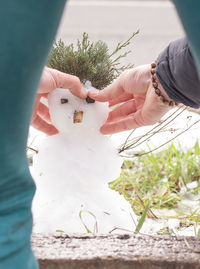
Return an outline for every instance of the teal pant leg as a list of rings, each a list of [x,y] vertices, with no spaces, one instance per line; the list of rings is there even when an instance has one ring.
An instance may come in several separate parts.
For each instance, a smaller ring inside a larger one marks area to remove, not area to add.
[[[197,68],[199,75],[199,79],[200,77],[200,33],[199,35],[200,29],[200,1],[198,0],[173,0],[174,3],[183,25],[186,32],[187,36],[194,59],[196,63]]]
[[[30,269],[37,268],[37,263],[32,252],[30,244],[30,237],[32,226],[31,204],[35,190],[35,186],[29,172],[26,157],[26,145],[28,132],[34,100],[41,73],[47,59],[58,25],[66,0],[7,0],[1,2],[0,11],[0,269]]]

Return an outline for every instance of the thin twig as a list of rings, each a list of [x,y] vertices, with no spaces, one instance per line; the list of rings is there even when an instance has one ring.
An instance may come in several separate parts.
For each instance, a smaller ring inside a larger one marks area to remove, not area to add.
[[[133,233],[134,232],[127,229],[116,227],[114,228],[110,231],[108,232],[111,233],[116,230],[120,230]]]
[[[131,218],[135,226],[136,228],[137,226],[137,225],[131,213],[130,214]]]
[[[120,42],[118,43],[116,48],[115,49],[109,56],[110,58],[120,50],[130,44],[130,40],[136,35],[139,33],[139,30],[138,30],[132,34],[129,38],[129,39],[122,43]]]
[[[154,127],[144,135],[143,135],[135,141],[131,143],[131,141],[127,146],[122,148],[122,149],[119,150],[119,154],[120,153],[123,151],[130,149],[132,149],[138,146],[143,143],[149,139],[154,135],[155,135],[155,131],[154,133],[151,132],[160,126],[163,125],[162,127],[160,127],[157,131],[156,129],[156,133],[160,132],[160,131],[180,115],[186,108],[185,106],[184,109],[176,115],[175,114],[184,106],[182,106],[180,107],[173,113],[169,116],[163,121]],[[146,137],[144,141],[143,139],[139,144],[138,142],[147,135],[149,135],[147,139]],[[170,119],[170,121],[166,123],[165,122],[169,119]],[[164,123],[166,124],[164,125],[162,124]],[[173,117],[172,119],[169,118]]]
[[[125,144],[129,141],[128,140],[134,132],[136,129],[133,129],[129,135],[127,137],[123,145],[122,151],[123,151],[125,146],[127,145]],[[120,151],[119,152],[120,154]]]
[[[192,251],[194,253],[200,253],[200,249],[198,249],[191,247],[191,246],[188,242],[186,238],[184,238],[184,241],[188,249]]]
[[[146,136],[154,130],[160,126],[169,119],[181,109],[183,107],[179,107],[179,108],[167,117],[167,118],[160,122],[149,131],[144,135]],[[136,143],[140,140],[141,140],[143,136],[141,136],[139,140],[138,138],[138,141],[134,142]]]
[[[39,151],[29,146],[27,146],[27,149],[31,150],[35,152],[36,152],[37,155]]]
[[[144,210],[146,207],[141,197],[140,196],[140,195],[136,187],[134,185],[133,187],[135,192]],[[157,218],[150,208],[149,207],[147,214],[148,217],[151,218]]]
[[[165,125],[163,125],[160,129],[156,130],[156,133],[160,133],[161,130],[168,125],[182,113],[186,108],[184,108],[184,109],[171,119],[169,122],[165,123]],[[147,138],[139,143],[133,146],[136,147],[140,145],[152,137],[155,133],[155,132],[152,134]],[[174,113],[173,114],[174,116]]]
[[[184,133],[188,130],[193,126],[199,122],[200,122],[200,120],[198,120],[195,122],[187,128],[175,136],[159,146],[155,148],[154,149],[144,153],[138,154],[137,153],[137,158],[139,155],[139,157],[144,155],[147,154],[151,153],[158,149],[167,144],[179,136]],[[129,158],[135,157],[133,156],[123,156]]]
[[[173,133],[179,130],[179,128],[175,129],[176,128],[171,129],[173,128],[169,129],[166,129],[160,130],[159,133],[169,132]],[[126,139],[126,141],[122,144],[121,145],[118,149],[118,153],[121,148],[122,148],[122,153],[123,151],[123,147],[126,145],[127,141],[132,134],[136,129],[133,129],[133,130]],[[157,131],[153,131],[155,132],[149,133],[154,135],[158,133]],[[137,136],[133,139],[137,139],[141,137],[142,136]],[[144,134],[143,137],[147,136],[147,134]]]
[[[137,137],[133,138],[135,139],[130,140],[128,145],[126,147],[123,145],[128,142],[127,139],[126,139],[125,143],[123,143],[122,148],[123,149],[119,149],[119,153],[120,153],[125,150],[129,149],[129,147],[130,147],[138,142],[144,137],[152,133],[153,130],[157,128],[165,122],[169,118],[175,113],[179,110],[179,109],[172,114],[166,119],[163,121],[159,123],[150,130],[145,134],[141,136]],[[156,131],[155,131],[154,134],[158,132]],[[130,136],[129,134],[128,138],[128,140]],[[134,130],[136,130],[135,128]]]

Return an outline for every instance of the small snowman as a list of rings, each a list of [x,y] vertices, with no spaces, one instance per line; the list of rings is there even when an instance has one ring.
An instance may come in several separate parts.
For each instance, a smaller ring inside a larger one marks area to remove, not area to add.
[[[123,160],[118,154],[117,150],[112,144],[108,136],[102,135],[99,130],[108,117],[109,110],[108,103],[104,103],[96,102],[88,97],[85,101],[71,94],[69,90],[58,88],[49,94],[48,101],[50,116],[53,124],[59,132],[58,134],[44,138],[41,142],[38,153],[33,157],[33,176],[35,180],[37,188],[36,194],[33,203],[33,209],[34,223],[33,230],[37,232],[54,232],[57,230],[61,230],[67,233],[81,233],[88,232],[105,234],[115,230],[116,232],[134,231],[134,222],[135,216],[129,203],[118,193],[107,186],[109,182],[119,177]],[[84,87],[86,91],[92,91],[96,90],[92,85],[90,81],[84,81]]]

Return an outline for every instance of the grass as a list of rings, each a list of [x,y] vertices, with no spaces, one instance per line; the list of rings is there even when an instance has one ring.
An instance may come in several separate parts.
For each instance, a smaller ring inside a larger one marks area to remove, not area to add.
[[[123,165],[121,174],[119,178],[109,184],[110,188],[114,189],[124,196],[131,204],[134,211],[137,215],[142,215],[145,209],[145,205],[149,205],[147,216],[152,218],[156,218],[155,214],[153,213],[155,209],[172,209],[176,210],[177,216],[181,221],[180,224],[180,228],[193,225],[196,230],[195,234],[200,234],[197,228],[200,223],[200,210],[194,209],[189,211],[180,210],[178,206],[179,204],[185,197],[197,195],[200,193],[200,147],[197,141],[192,149],[182,150],[180,145],[176,147],[173,143],[166,149],[156,153],[151,153],[138,157],[133,160],[125,160]],[[194,181],[197,182],[196,187],[192,188],[188,188],[188,184]],[[167,218],[167,216],[163,216],[163,218]]]
[[[195,198],[200,204],[200,146],[197,141],[192,148],[185,150],[181,149],[181,145],[176,146],[172,143],[167,149],[157,152],[152,152],[136,157],[131,160],[124,161],[120,177],[109,184],[110,188],[114,189],[124,196],[130,203],[135,213],[140,217],[132,232],[139,233],[145,221],[146,217],[164,219],[173,218],[177,218],[181,221],[178,229],[183,229],[190,226],[193,226],[194,233],[196,236],[200,236],[200,206],[189,210],[179,207],[180,202],[187,198]],[[90,212],[84,212],[80,211],[79,216],[81,221],[88,233],[96,234],[96,230],[87,230],[88,228],[84,222],[82,214],[84,213],[94,214]],[[165,226],[157,233],[162,234],[172,234],[175,232],[170,230],[168,226]],[[177,215],[167,215],[168,213],[162,211],[162,209],[175,210]],[[193,182],[197,184],[192,189],[188,184]],[[98,227],[97,226],[96,218],[93,214],[94,222],[94,228]],[[64,232],[61,230],[57,230],[57,232]],[[160,210],[158,215],[156,210]]]

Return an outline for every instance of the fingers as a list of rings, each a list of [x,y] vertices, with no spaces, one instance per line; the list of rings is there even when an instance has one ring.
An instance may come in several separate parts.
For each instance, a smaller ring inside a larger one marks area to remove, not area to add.
[[[55,84],[54,89],[57,88],[62,88],[69,89],[71,93],[80,98],[81,98],[85,99],[87,96],[87,92],[85,92],[82,86],[79,78],[75,76],[61,72],[57,70],[51,69],[49,69],[49,71],[55,81]]]
[[[106,123],[106,124],[101,127],[100,132],[103,134],[113,134],[119,132],[128,130],[133,129],[139,127],[139,126],[135,120],[134,119],[134,115],[129,115],[116,121]]]
[[[143,126],[155,124],[157,122],[169,111],[171,107],[167,105],[160,101],[160,100],[155,93],[153,88],[149,88],[145,101],[140,105],[137,107],[135,107],[135,113],[133,109],[133,114],[125,115],[127,111],[128,112],[131,112],[131,107],[129,108],[130,107],[125,108],[126,103],[122,107],[122,108],[121,112],[110,112],[114,114],[110,116],[109,117],[105,124],[101,127],[100,131],[104,134],[112,134],[114,133],[123,131],[137,128]],[[119,115],[123,115],[124,113],[124,116],[120,117],[119,116]],[[127,102],[130,103],[132,102]]]
[[[43,132],[47,134],[48,135],[53,135],[58,133],[58,131],[53,125],[48,123],[38,115],[36,115],[33,120],[32,122],[32,126],[38,130]]]
[[[44,120],[49,123],[51,123],[51,120],[48,107],[42,103],[40,101],[37,108],[37,114]]]
[[[113,121],[109,122],[109,121],[101,127],[100,132],[104,134],[113,134],[119,132],[134,129],[143,126],[153,124],[154,122],[149,123],[151,122],[146,121],[142,114],[142,110],[138,110],[137,112],[116,120],[114,119]]]
[[[120,103],[125,102],[131,99],[133,99],[133,94],[128,93],[124,92],[123,94],[118,97],[114,99],[109,102],[109,106],[113,106]]]
[[[124,91],[121,79],[118,79],[115,81],[110,85],[103,90],[96,92],[88,92],[89,97],[97,101],[103,102],[107,101],[111,101],[111,100],[115,99],[124,93]]]
[[[78,77],[61,72],[57,70],[51,68],[45,67],[42,74],[39,87],[38,90],[38,94],[47,94],[56,89],[57,88],[63,88],[68,89],[76,96],[83,99],[87,97],[87,93],[84,90]]]
[[[131,100],[131,101],[125,103],[117,107],[117,108],[110,112],[108,117],[107,122],[114,121],[122,117],[125,117],[136,112],[136,107],[135,100]]]
[[[143,65],[126,71],[121,74],[118,79],[117,79],[110,85],[103,90],[96,92],[89,92],[89,96],[97,101],[103,102],[105,101],[109,101],[111,105],[118,103],[123,95],[122,102],[128,100],[128,95],[124,95],[124,93],[130,94],[130,98],[136,95],[140,95],[145,96],[150,82],[151,80],[150,65]]]
[[[51,124],[51,118],[50,120],[49,110],[47,106],[40,102],[41,97],[42,97],[46,96],[42,94],[43,95],[37,95],[35,103],[34,108],[31,125],[38,130],[43,132],[47,134],[48,135],[53,135],[58,133],[57,129]]]
[[[87,92],[85,92],[78,77],[67,74],[64,74],[60,72],[61,73],[59,77],[56,79],[59,79],[59,84],[61,88],[69,89],[71,93],[78,97],[85,99],[87,96]]]
[[[43,93],[45,94],[39,94],[39,96],[44,98],[47,99],[48,99],[48,93]]]

